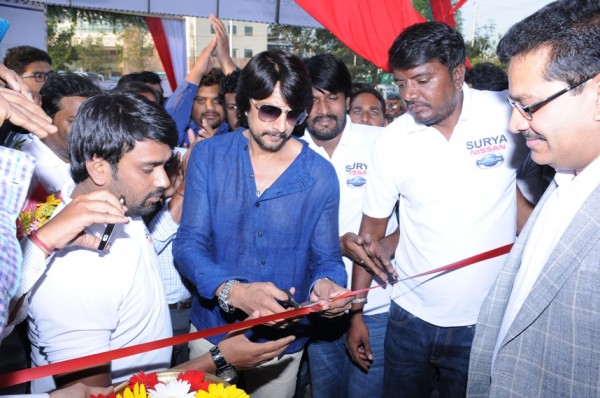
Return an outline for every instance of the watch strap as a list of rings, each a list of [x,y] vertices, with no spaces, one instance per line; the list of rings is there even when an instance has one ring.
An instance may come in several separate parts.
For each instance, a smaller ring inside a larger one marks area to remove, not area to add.
[[[216,366],[216,376],[219,377],[228,382],[232,381],[233,379],[237,378],[237,373],[234,367],[227,362],[224,357],[217,345],[216,345],[208,349]]]
[[[235,307],[233,307],[229,298],[230,291],[234,283],[239,282],[236,280],[228,280],[224,285],[223,289],[221,291],[218,296],[218,302],[221,309],[227,313],[232,313],[235,311]]]

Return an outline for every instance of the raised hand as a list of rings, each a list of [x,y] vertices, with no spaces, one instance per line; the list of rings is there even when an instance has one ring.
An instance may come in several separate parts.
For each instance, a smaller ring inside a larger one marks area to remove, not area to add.
[[[224,74],[227,75],[235,71],[237,67],[231,58],[230,53],[229,40],[226,28],[222,21],[213,15],[210,15],[209,19],[215,32],[215,36],[217,40],[216,49],[216,54]]]

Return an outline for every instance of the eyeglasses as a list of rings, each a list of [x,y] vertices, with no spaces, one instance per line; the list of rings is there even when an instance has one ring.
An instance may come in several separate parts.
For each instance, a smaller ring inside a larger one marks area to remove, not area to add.
[[[53,72],[52,71],[50,72],[34,72],[28,75],[24,75],[20,77],[22,78],[34,78],[36,82],[45,82],[47,79]]]
[[[521,102],[515,100],[510,97],[506,98],[512,107],[517,109],[522,115],[526,119],[530,121],[533,119],[533,114],[538,110],[555,99],[581,85],[591,79],[587,78],[581,81],[561,90],[550,96],[545,99],[535,103],[528,106],[524,106]]]
[[[269,105],[263,105],[259,106],[254,99],[251,99],[252,103],[258,111],[258,116],[261,121],[269,123],[275,121],[280,117],[282,113],[286,113],[286,121],[291,125],[298,125],[304,122],[307,116],[306,111],[297,110],[289,109],[285,110],[275,106]]]

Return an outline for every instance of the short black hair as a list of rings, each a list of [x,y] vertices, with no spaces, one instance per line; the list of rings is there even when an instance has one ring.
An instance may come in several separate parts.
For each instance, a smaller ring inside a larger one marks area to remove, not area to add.
[[[483,62],[477,64],[472,67],[467,69],[465,73],[465,82],[475,89],[495,91],[502,91],[508,89],[508,77],[505,71],[501,67],[489,62]]]
[[[144,82],[137,80],[128,80],[123,82],[119,82],[116,87],[112,89],[113,92],[118,93],[133,93],[138,95],[142,95],[145,93],[149,93],[153,95],[156,100],[156,102],[162,105],[164,101],[164,98],[161,92],[158,91]]]
[[[561,0],[549,4],[511,27],[498,44],[497,53],[500,60],[504,63],[509,63],[512,58],[530,53],[537,50],[547,48],[549,52],[549,61],[545,69],[544,79],[562,81],[571,85],[600,74],[600,6],[599,0]],[[583,86],[574,90],[581,92]]]
[[[362,94],[370,94],[374,96],[380,104],[382,113],[385,114],[386,108],[385,101],[381,93],[373,87],[367,83],[357,83],[357,86],[352,85],[358,88],[353,89],[352,93],[350,97],[350,109],[352,106],[352,104],[355,98]]]
[[[25,71],[27,66],[32,63],[40,61],[45,62],[51,65],[52,61],[48,53],[38,48],[30,46],[19,46],[8,49],[3,62],[6,67],[15,71],[17,74],[22,75]]]
[[[325,90],[333,94],[343,93],[346,98],[350,97],[352,90],[352,80],[349,70],[341,59],[331,54],[319,54],[304,60],[308,70],[312,86],[318,90]]]
[[[404,70],[412,69],[425,64],[429,62],[436,61],[447,67],[450,73],[458,66],[465,63],[465,48],[464,39],[458,31],[443,23],[439,22],[423,22],[411,26],[403,30],[395,40],[392,45],[388,53],[389,57],[389,66],[391,70],[399,69]]]
[[[227,75],[224,75],[220,82],[220,88],[219,95],[224,97],[224,94],[236,93],[240,74],[240,70],[238,69]]]
[[[132,150],[138,142],[148,140],[163,143],[172,148],[176,146],[178,138],[175,122],[162,106],[143,97],[131,93],[105,92],[89,98],[81,105],[74,120],[68,139],[68,147],[71,164],[71,173],[75,184],[86,180],[89,176],[85,163],[97,156],[107,161],[111,166],[115,175],[120,160],[124,154]]]
[[[68,72],[66,73],[54,73],[50,75],[40,91],[41,101],[42,108],[47,115],[53,118],[60,109],[60,101],[65,97],[83,97],[88,98],[96,94],[100,94],[102,90],[88,78],[84,76],[74,73]]]
[[[294,110],[308,110],[312,103],[312,87],[306,66],[301,59],[294,55],[281,50],[272,50],[262,52],[253,57],[241,72],[236,97],[236,103],[242,126],[247,124],[246,112],[250,110],[250,99],[262,100],[271,96],[277,83],[281,84],[280,89],[283,100]]]
[[[157,84],[161,84],[162,80],[159,75],[155,72],[149,71],[143,71],[139,72],[133,72],[122,76],[118,81],[117,85],[130,81],[139,81],[144,83]]]
[[[213,68],[205,75],[204,75],[199,85],[202,86],[206,87],[210,86],[219,85],[221,81],[224,76],[224,74],[222,70],[218,68]]]

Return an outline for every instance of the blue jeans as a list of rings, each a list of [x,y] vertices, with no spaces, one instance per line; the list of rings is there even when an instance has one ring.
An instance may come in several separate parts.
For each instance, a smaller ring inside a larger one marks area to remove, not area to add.
[[[388,316],[387,312],[375,315],[363,317],[369,330],[369,336],[374,359],[369,371],[365,372],[355,365],[346,350],[346,334],[347,322],[328,323],[320,323],[321,328],[316,339],[311,340],[307,347],[311,380],[311,390],[313,398],[376,398],[383,397],[384,341]]]
[[[350,357],[347,354],[347,360],[348,364],[344,381],[348,385],[347,398],[375,398],[384,397],[383,387],[384,373],[384,343],[389,313],[385,312],[379,314],[367,316],[362,316],[369,331],[369,338],[373,357],[373,361],[367,373],[353,363]]]
[[[384,392],[386,396],[423,398],[431,396],[433,388],[437,387],[440,398],[451,398],[464,397],[466,393],[467,375],[470,351],[474,333],[474,325],[459,327],[439,327],[428,323],[414,316],[392,302],[384,345],[385,351]]]

